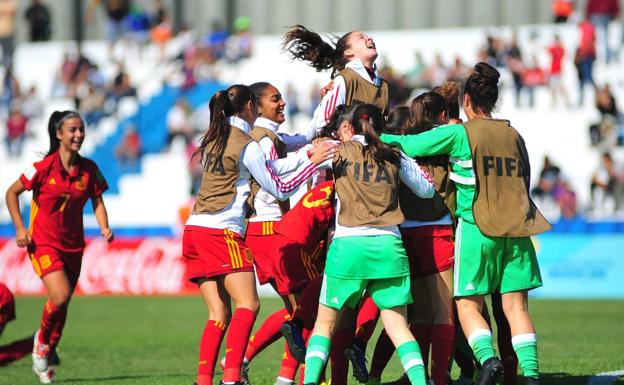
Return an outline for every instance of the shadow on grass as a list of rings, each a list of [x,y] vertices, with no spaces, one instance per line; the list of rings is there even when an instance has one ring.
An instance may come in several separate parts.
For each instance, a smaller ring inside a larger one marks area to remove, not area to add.
[[[117,380],[119,381],[130,380],[145,379],[152,378],[175,377],[181,377],[188,376],[188,374],[146,374],[144,375],[139,374],[135,375],[126,375],[103,377],[81,378],[69,378],[60,380],[56,380],[55,383],[64,383],[81,382],[90,383],[108,381],[113,381]]]
[[[624,385],[624,381],[620,379],[616,379],[613,377],[598,377],[590,383],[589,380],[592,375],[572,375],[568,373],[560,373],[540,373],[540,385],[602,385],[602,384]],[[521,379],[517,382],[521,384],[525,382]]]

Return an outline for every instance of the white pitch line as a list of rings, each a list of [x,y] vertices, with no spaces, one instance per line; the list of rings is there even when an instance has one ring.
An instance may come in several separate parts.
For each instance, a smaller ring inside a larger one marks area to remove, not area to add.
[[[589,378],[587,385],[612,385],[620,376],[624,376],[624,369],[622,370],[599,373]]]

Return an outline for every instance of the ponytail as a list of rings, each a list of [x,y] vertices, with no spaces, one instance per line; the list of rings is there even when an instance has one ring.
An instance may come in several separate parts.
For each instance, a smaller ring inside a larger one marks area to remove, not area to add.
[[[376,162],[381,166],[386,162],[388,162],[396,166],[400,166],[400,156],[399,152],[385,144],[379,139],[379,135],[385,128],[385,121],[381,110],[372,104],[364,104],[358,106],[353,113],[353,125],[355,133],[363,135],[367,144],[363,151],[368,151]]]
[[[409,134],[418,134],[427,131],[431,129],[440,123],[438,120],[440,113],[448,111],[446,101],[443,96],[435,92],[426,92],[413,99],[410,109],[409,130]]]
[[[321,137],[326,138],[337,139],[337,132],[343,122],[347,121],[347,122],[351,123],[356,106],[354,105],[347,106],[343,104],[337,106],[331,116],[329,121],[326,125],[322,127],[316,137]]]
[[[48,130],[49,140],[50,144],[47,153],[43,156],[48,156],[52,154],[58,150],[60,146],[60,141],[57,137],[57,131],[61,130],[63,122],[70,118],[79,118],[81,121],[84,129],[85,124],[84,120],[78,112],[66,110],[67,111],[54,111],[51,115],[48,122]]]
[[[223,155],[231,130],[231,126],[229,122],[229,117],[240,113],[248,102],[252,101],[254,113],[256,99],[249,87],[241,84],[230,86],[227,90],[221,90],[215,93],[210,100],[209,104],[210,116],[210,124],[208,130],[201,138],[201,142],[193,156],[200,155],[201,162],[204,162],[206,152],[215,153],[219,156]],[[207,147],[211,143],[213,144],[208,150]]]
[[[344,54],[345,50],[349,48],[348,39],[352,31],[340,37],[333,35],[331,37],[331,44],[323,40],[321,36],[316,33],[309,30],[301,25],[294,25],[284,36],[282,40],[282,50],[289,52],[293,60],[301,60],[305,61],[318,72],[328,69],[333,69],[331,77],[334,78],[340,70],[344,69],[348,61]]]

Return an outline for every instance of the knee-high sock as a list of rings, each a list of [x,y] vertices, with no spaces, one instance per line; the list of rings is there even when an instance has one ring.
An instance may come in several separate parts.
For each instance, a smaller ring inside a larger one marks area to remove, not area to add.
[[[56,324],[66,313],[67,306],[60,306],[55,305],[52,301],[48,299],[44,306],[40,327],[39,340],[40,343],[49,345],[51,335]]]
[[[537,351],[537,341],[535,333],[527,333],[525,334],[521,334],[513,337],[512,340],[513,347],[517,355],[520,367],[524,376],[526,377],[539,378],[539,365]]]
[[[288,346],[285,342],[283,355],[282,362],[278,376],[278,380],[281,379],[285,381],[293,382],[296,375],[298,369],[300,365],[298,361],[291,356],[288,349]],[[306,329],[302,329],[302,338],[306,343],[306,345],[310,335],[310,330]]]
[[[468,341],[474,353],[476,358],[481,365],[490,358],[495,357],[495,350],[493,346],[492,339],[492,334],[490,330],[486,329],[475,329],[468,337]]]
[[[443,324],[434,324],[431,328],[431,378],[435,385],[446,385],[449,375],[449,364],[452,356],[455,334],[455,328],[453,325]]]
[[[401,361],[401,363],[412,385],[425,385],[426,383],[424,363],[421,354],[417,341],[409,341],[400,345],[397,349],[397,353]]]
[[[234,312],[231,320],[226,338],[226,355],[225,366],[223,376],[223,382],[233,382],[240,381],[241,369],[245,351],[247,344],[256,316],[255,312],[249,309],[243,308],[237,308]]]
[[[411,323],[410,326],[410,330],[418,343],[424,364],[425,374],[427,374],[428,370],[429,352],[430,344],[431,324],[419,323]]]
[[[50,337],[50,348],[51,350],[55,349],[59,342],[60,341],[67,317],[68,309],[66,306],[61,315],[56,322],[52,329]]]
[[[256,332],[249,339],[244,358],[250,361],[258,354],[281,337],[280,328],[283,323],[290,318],[288,311],[284,308],[272,314],[267,318]]]
[[[221,322],[212,320],[208,320],[202,333],[200,343],[196,382],[199,385],[212,385],[215,364],[218,356],[219,351],[225,332],[227,325]]]
[[[345,354],[345,349],[353,344],[354,332],[352,329],[342,329],[336,331],[336,332],[332,339],[332,346],[330,352],[331,375],[332,383],[335,384],[347,384],[349,362]]]
[[[309,340],[308,343],[305,361],[304,384],[317,384],[327,359],[331,344],[330,338],[318,335],[312,335]]]
[[[380,379],[385,368],[390,360],[395,349],[387,333],[384,328],[379,336],[375,346],[370,369],[369,373],[369,377],[373,378]]]
[[[357,316],[355,337],[360,348],[364,350],[374,331],[380,314],[380,310],[369,295],[367,295],[362,302]]]
[[[8,345],[0,347],[0,366],[4,366],[25,356],[33,351],[33,336],[29,336],[25,338],[14,342]]]

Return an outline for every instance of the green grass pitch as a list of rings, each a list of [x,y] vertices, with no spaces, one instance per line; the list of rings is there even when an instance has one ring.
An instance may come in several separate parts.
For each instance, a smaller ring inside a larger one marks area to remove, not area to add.
[[[208,312],[198,296],[183,297],[76,297],[71,304],[67,324],[60,347],[61,365],[57,369],[57,383],[83,385],[142,384],[191,385],[194,379],[198,342]],[[538,331],[542,384],[587,384],[589,376],[599,373],[624,369],[624,301],[566,301],[532,300],[531,309]],[[9,324],[0,340],[0,346],[30,334],[37,328],[44,301],[42,297],[17,297],[17,320]],[[257,357],[252,363],[250,377],[253,385],[273,385],[280,362],[283,343],[279,341]],[[30,368],[31,362],[29,357],[0,369],[0,384],[14,385],[39,383]],[[277,310],[281,302],[277,299],[263,299],[261,313],[255,326],[271,312]],[[397,378],[402,372],[395,356],[384,374],[384,380],[388,381]],[[616,384],[624,384],[620,377]],[[349,384],[357,384],[352,378]],[[368,353],[374,349],[369,345]],[[371,343],[375,341],[378,330]]]

